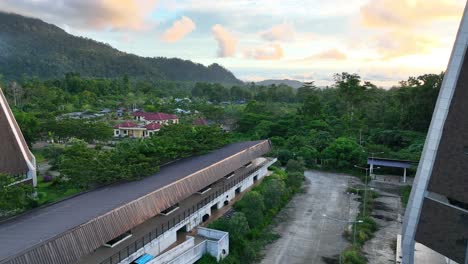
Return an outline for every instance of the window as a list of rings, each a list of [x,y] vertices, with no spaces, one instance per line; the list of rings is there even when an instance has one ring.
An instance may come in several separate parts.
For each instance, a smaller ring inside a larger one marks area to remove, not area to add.
[[[120,135],[120,130],[115,130],[115,135]]]
[[[127,130],[123,130],[123,134],[127,135],[126,134],[129,132]]]
[[[467,156],[468,154],[468,146],[465,146],[464,148],[464,152]]]
[[[229,179],[235,175],[235,174],[236,173],[232,172],[225,176],[226,179]]]
[[[211,190],[211,185],[208,186],[198,191],[197,194],[203,194]]]
[[[105,243],[104,246],[107,247],[112,248],[116,246],[124,241],[128,239],[132,236],[131,230],[128,231],[111,240]]]
[[[164,210],[159,214],[164,215],[166,216],[172,213],[178,209],[179,209],[179,205],[178,203]]]

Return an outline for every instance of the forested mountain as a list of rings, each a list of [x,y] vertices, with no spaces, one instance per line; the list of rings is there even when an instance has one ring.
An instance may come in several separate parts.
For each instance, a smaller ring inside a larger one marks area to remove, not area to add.
[[[63,77],[66,73],[74,72],[86,77],[97,77],[110,78],[121,77],[125,74],[137,79],[187,81],[216,82],[230,84],[238,84],[242,83],[233,74],[218,64],[213,64],[207,67],[187,60],[160,57],[154,58],[142,57],[120,51],[107,44],[90,39],[71,35],[54,25],[46,23],[38,19],[26,17],[14,14],[0,12],[0,74],[10,80],[17,80],[25,76],[34,76],[44,79]]]
[[[285,79],[281,80],[269,79],[268,80],[264,80],[256,83],[258,85],[263,85],[268,86],[273,84],[278,85],[282,84],[287,85],[294,88],[298,88],[304,85],[303,84],[303,83],[299,81],[295,80]]]

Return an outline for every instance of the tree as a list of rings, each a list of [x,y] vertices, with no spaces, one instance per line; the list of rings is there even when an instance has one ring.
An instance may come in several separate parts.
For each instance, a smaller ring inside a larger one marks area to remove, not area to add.
[[[33,195],[32,197],[33,190],[32,186],[28,184],[11,184],[18,180],[8,175],[0,173],[0,215],[4,215],[3,216],[15,213],[23,210],[29,208],[34,200]]]
[[[262,196],[259,192],[255,191],[251,191],[245,194],[243,198],[235,204],[236,210],[239,210],[245,214],[248,223],[250,228],[254,228],[263,224],[264,215],[265,207],[264,201]]]
[[[343,73],[334,75],[335,82],[335,86],[336,86],[340,95],[344,98],[347,103],[348,113],[352,116],[354,115],[354,111],[358,104],[364,100],[364,94],[366,87],[361,85],[361,79],[359,75],[355,74],[351,74],[344,72]]]
[[[323,156],[327,162],[327,166],[333,167],[341,169],[346,168],[351,168],[357,164],[362,164],[365,160],[366,156],[364,151],[362,147],[354,140],[346,137],[339,137],[323,151]]]
[[[304,172],[305,166],[303,160],[300,160],[290,159],[287,164],[286,167],[286,171],[291,172]]]
[[[33,143],[39,139],[40,135],[40,125],[39,121],[33,113],[26,112],[20,111],[14,111],[15,118],[19,125],[21,129],[21,131],[29,147],[30,146],[31,147]]]
[[[263,196],[265,206],[266,210],[270,210],[269,211],[274,213],[281,206],[282,200],[283,199],[287,192],[286,186],[284,182],[277,178],[271,178],[267,179],[263,186],[263,187],[260,192]]]
[[[301,187],[302,183],[304,180],[304,172],[300,172],[294,171],[296,172],[289,172],[287,177],[286,180],[286,185],[293,190],[296,190]]]
[[[303,104],[301,110],[300,108],[301,111],[306,117],[313,118],[319,117],[322,111],[322,105],[320,99],[317,95],[313,94],[308,94],[303,100]]]

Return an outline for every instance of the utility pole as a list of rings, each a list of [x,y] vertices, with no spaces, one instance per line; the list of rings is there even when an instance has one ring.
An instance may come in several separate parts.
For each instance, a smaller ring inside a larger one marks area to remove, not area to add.
[[[363,212],[364,216],[366,216],[366,212],[367,196],[367,177],[369,168],[366,167],[366,168],[355,165],[354,167],[365,170],[365,186],[364,191],[363,208]]]

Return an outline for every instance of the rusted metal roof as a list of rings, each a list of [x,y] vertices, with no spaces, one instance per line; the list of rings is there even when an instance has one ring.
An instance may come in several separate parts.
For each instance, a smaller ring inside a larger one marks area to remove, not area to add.
[[[98,189],[43,208],[39,208],[19,217],[0,224],[0,263],[17,264],[37,264],[41,263],[60,264],[74,263],[83,256],[88,254],[108,241],[128,230],[142,223],[168,207],[186,198],[206,186],[222,178],[226,175],[252,160],[265,154],[271,149],[271,143],[267,140],[231,144],[205,155],[180,160],[164,167],[156,174],[139,181],[118,184]]]

